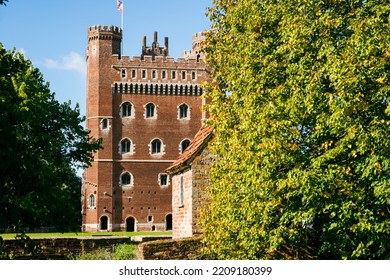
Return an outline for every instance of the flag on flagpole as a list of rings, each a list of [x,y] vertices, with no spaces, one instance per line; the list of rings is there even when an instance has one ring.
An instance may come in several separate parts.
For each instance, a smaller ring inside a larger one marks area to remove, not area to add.
[[[123,11],[123,2],[121,1],[117,1],[118,10],[122,13]]]

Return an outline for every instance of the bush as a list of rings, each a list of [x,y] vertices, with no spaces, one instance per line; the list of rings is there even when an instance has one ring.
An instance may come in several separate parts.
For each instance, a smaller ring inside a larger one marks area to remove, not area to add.
[[[92,252],[86,253],[82,253],[75,256],[70,256],[70,259],[79,260],[135,260],[137,255],[137,245],[131,244],[118,244],[113,246],[111,250],[109,249],[102,249],[104,248],[97,249]]]

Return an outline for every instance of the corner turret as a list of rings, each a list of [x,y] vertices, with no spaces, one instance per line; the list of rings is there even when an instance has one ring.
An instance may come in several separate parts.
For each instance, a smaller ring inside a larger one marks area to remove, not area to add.
[[[180,58],[188,60],[189,59],[196,59],[199,63],[199,61],[204,59],[206,57],[205,56],[202,49],[203,42],[204,42],[206,38],[205,36],[205,32],[198,32],[193,35],[192,40],[192,50],[185,50],[180,57]]]
[[[116,54],[120,56],[121,52],[122,30],[118,27],[114,26],[106,26],[97,25],[93,26],[90,26],[88,30],[88,42],[90,45],[92,41],[110,41],[111,43],[111,54]]]

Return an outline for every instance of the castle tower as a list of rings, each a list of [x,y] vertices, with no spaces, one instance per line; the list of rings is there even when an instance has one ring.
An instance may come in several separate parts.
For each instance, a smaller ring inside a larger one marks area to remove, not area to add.
[[[205,40],[205,32],[198,32],[193,35],[192,40],[192,48],[193,49],[184,51],[180,57],[180,58],[187,59],[196,59],[198,62],[205,59],[205,55],[202,49],[203,47],[203,43]]]
[[[104,213],[103,224],[103,228],[111,229],[110,225],[113,218],[113,204],[112,197],[113,187],[113,178],[112,176],[114,169],[112,161],[106,161],[103,159],[112,159],[113,155],[112,135],[112,129],[101,129],[105,127],[112,127],[113,114],[111,86],[111,61],[113,55],[120,55],[121,51],[121,46],[122,32],[119,28],[111,26],[91,26],[88,31],[88,44],[86,56],[87,66],[87,111],[86,128],[91,131],[91,135],[96,138],[102,138],[104,143],[104,148],[95,154],[95,161],[92,166],[86,173],[87,179],[84,184],[89,190],[85,194],[83,206],[86,207],[85,202],[93,197],[94,203],[94,207],[89,207],[89,216],[83,215],[83,226],[87,229],[96,229],[96,225],[99,218],[98,213]]]
[[[94,26],[88,29],[87,66],[87,127],[93,137],[102,138],[104,148],[95,154],[92,166],[84,171],[82,193],[82,231],[163,231],[172,229],[172,189],[169,176],[164,170],[171,165],[185,149],[201,126],[202,118],[203,91],[200,84],[208,78],[208,69],[205,63],[193,57],[184,59],[179,57],[177,61],[169,57],[168,38],[164,38],[164,45],[160,47],[156,31],[151,46],[147,46],[146,37],[143,38],[141,55],[132,57],[121,55],[122,32],[118,27]]]

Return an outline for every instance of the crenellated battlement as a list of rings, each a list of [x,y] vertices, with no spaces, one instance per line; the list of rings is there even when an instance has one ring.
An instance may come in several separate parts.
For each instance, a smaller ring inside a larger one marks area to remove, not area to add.
[[[173,67],[185,67],[192,63],[199,64],[200,60],[198,62],[196,56],[186,57],[178,57],[176,60],[174,57],[166,56],[155,56],[154,58],[151,56],[145,56],[143,57],[139,55],[134,55],[132,58],[128,55],[124,55],[120,56],[114,53],[113,57],[112,64],[116,66],[113,67],[124,67],[129,66],[134,63],[138,63],[137,66],[141,63],[147,63],[151,65],[155,64],[157,65],[163,63],[169,64]],[[191,52],[190,50],[186,52]]]
[[[121,35],[122,34],[122,30],[119,27],[111,25],[110,26],[106,25],[100,26],[102,25],[93,25],[95,26],[91,26],[87,29],[89,29],[89,32],[111,32],[115,34]]]
[[[204,31],[195,33],[194,34],[192,38],[193,43],[195,41],[200,41],[204,40],[206,35],[206,31]]]
[[[202,31],[204,32],[199,32],[195,33],[192,37],[192,49],[183,51],[183,52],[179,58],[181,61],[181,59],[190,60],[195,59],[199,62],[205,58],[202,48],[203,42],[205,41],[206,37],[206,32],[208,31]]]
[[[118,27],[111,25],[112,26],[102,25],[104,26],[98,25],[94,25],[96,26],[90,26],[88,29],[88,41],[95,40],[115,40],[117,41],[122,39],[122,29]]]

